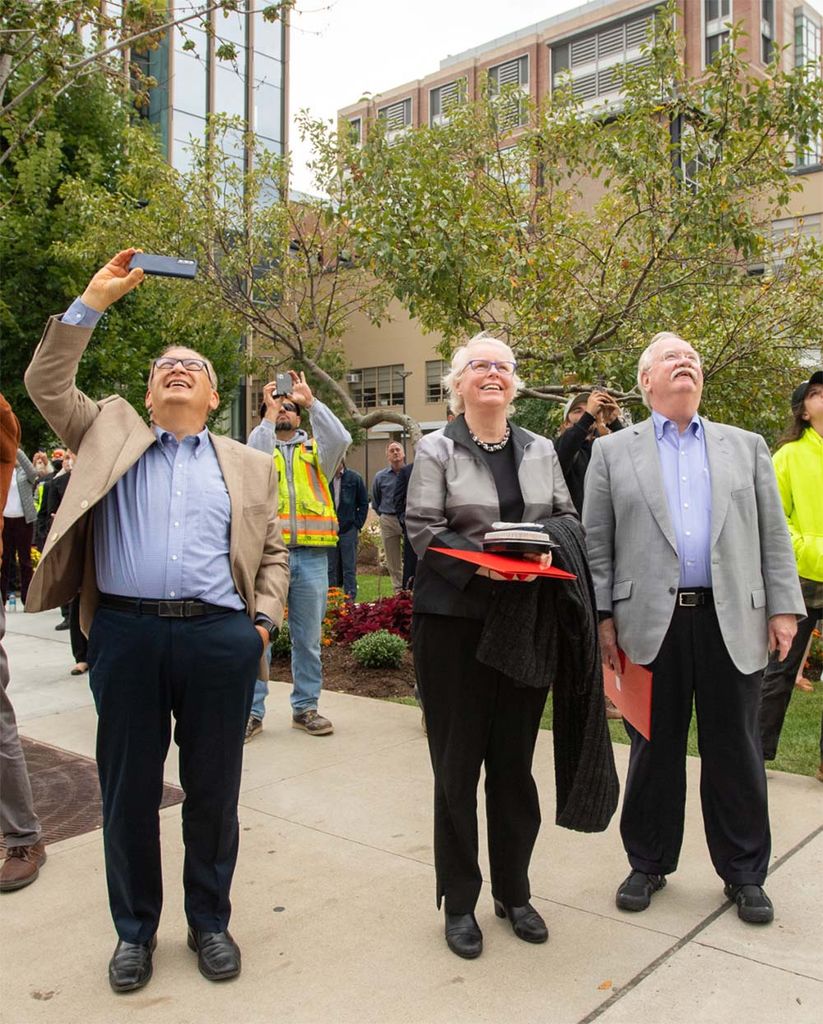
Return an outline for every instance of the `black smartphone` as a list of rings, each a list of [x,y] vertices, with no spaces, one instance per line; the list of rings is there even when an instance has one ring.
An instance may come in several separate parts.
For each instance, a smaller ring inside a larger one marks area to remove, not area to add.
[[[139,267],[148,275],[188,279],[194,279],[197,269],[197,260],[150,254],[139,252],[133,255],[129,265],[129,270]]]
[[[288,372],[276,373],[274,395],[278,397],[289,395],[293,387],[293,380],[291,376]]]

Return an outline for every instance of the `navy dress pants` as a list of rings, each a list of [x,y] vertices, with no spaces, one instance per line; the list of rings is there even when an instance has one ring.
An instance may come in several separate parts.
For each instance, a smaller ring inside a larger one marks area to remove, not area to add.
[[[217,932],[226,930],[231,911],[229,893],[237,855],[239,834],[237,813],[244,735],[263,643],[246,613],[231,611],[190,619],[169,618],[98,608],[89,637],[90,684],[98,713],[97,758],[103,805],[105,863],[111,912],[119,938],[132,943],[147,943],[157,930],[162,904],[159,810],[163,786],[163,768],[172,733],[172,716],[183,791],[182,821],[185,856],[183,875],[186,919],[196,929]]]

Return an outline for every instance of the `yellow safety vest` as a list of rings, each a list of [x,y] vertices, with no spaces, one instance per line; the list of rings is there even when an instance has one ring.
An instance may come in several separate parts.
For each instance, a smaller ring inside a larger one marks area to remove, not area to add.
[[[328,483],[320,467],[315,442],[310,440],[295,448],[292,457],[292,471],[295,508],[291,508],[285,458],[276,446],[273,455],[278,475],[278,514],[284,543],[304,546],[335,546],[338,541],[338,523]],[[292,525],[294,521],[297,536],[292,540]]]

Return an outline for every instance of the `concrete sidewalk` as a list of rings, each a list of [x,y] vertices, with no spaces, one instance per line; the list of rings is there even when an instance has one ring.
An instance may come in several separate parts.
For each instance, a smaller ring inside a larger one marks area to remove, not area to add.
[[[233,893],[232,931],[243,951],[243,973],[237,981],[217,986],[202,979],[186,946],[181,886],[182,854],[179,806],[161,812],[166,896],[152,983],[137,994],[115,997],[107,983],[106,966],[116,940],[108,913],[100,832],[50,846],[48,862],[34,886],[1,897],[0,1019],[8,1024],[92,1024],[130,1019],[151,1024],[243,1024],[273,1020],[292,1024],[462,1022],[690,1024],[818,1024],[823,1018],[823,786],[812,778],[769,773],[774,850],[768,890],[776,905],[776,920],[770,927],[745,926],[725,899],[706,850],[697,795],[699,763],[688,763],[690,791],[681,868],[644,914],[626,914],[614,908],[614,890],[627,871],[615,820],[606,834],[586,836],[555,827],[551,733],[540,735],[535,767],[545,819],[532,863],[533,902],[548,921],[549,944],[530,947],[494,916],[487,885],[477,908],[486,948],[478,961],[462,961],[447,950],[434,900],[430,765],[416,709],[329,692],[320,705],[335,723],[335,735],[317,739],[291,729],[287,687],[273,685],[264,732],[247,747],[240,810],[242,840]],[[7,643],[14,701],[23,735],[93,757],[95,720],[86,677],[72,678],[67,633],[54,633],[57,613],[9,615]],[[179,783],[173,747],[165,778]],[[625,775],[628,747],[617,746],[620,777]]]

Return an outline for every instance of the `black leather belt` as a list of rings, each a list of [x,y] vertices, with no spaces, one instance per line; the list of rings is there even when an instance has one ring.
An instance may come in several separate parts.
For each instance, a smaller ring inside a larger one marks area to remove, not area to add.
[[[695,607],[713,603],[713,591],[709,588],[697,588],[690,590],[681,589],[677,591],[677,604],[681,607]]]
[[[180,618],[197,617],[230,612],[232,609],[207,603],[197,600],[182,600],[178,601],[170,600],[138,599],[116,595],[100,594],[100,607],[140,614],[153,615],[161,617]]]

